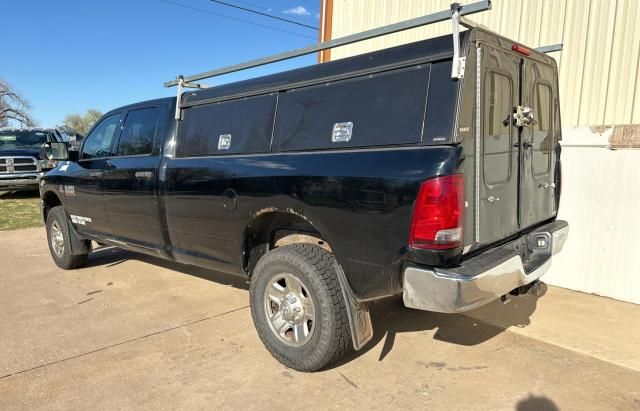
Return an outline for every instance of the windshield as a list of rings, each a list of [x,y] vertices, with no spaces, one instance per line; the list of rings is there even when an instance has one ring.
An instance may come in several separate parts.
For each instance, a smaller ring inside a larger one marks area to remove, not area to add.
[[[8,149],[31,148],[39,148],[48,141],[46,132],[41,131],[19,130],[14,131],[0,131],[0,149]]]

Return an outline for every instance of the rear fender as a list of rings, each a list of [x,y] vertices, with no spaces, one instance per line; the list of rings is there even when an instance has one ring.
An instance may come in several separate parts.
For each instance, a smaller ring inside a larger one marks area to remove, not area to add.
[[[285,226],[315,233],[322,239],[328,242],[327,246],[322,248],[331,250],[331,243],[313,223],[305,216],[300,213],[289,210],[276,210],[272,209],[267,212],[256,213],[253,220],[245,229],[244,251],[245,269],[250,275],[252,269],[262,255],[269,251],[270,243],[273,239],[271,234],[282,225],[284,220],[288,220]],[[343,270],[336,257],[336,271],[346,305],[354,349],[358,350],[374,337],[369,310],[367,304],[358,302]],[[310,236],[300,236],[300,238],[314,238]]]

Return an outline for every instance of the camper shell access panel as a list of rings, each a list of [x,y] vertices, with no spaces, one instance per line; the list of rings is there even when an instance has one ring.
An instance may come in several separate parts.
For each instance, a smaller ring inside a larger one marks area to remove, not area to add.
[[[295,130],[310,132],[292,136],[289,130],[278,130],[272,135],[273,124],[265,124],[261,134],[273,138],[272,152],[318,149],[333,149],[410,144],[449,144],[454,142],[453,127],[457,110],[459,83],[450,79],[453,50],[450,35],[428,40],[258,78],[186,93],[182,97],[183,124],[188,134],[199,113],[211,113],[210,119],[215,111],[214,104],[230,100],[263,96],[264,105],[274,109],[277,100],[277,115],[287,117],[290,124],[299,121],[305,128]],[[338,118],[354,122],[353,139],[337,145],[331,143],[331,131]],[[389,127],[389,133],[378,131],[378,127]],[[467,32],[461,35],[465,44],[468,36]],[[329,130],[329,139],[324,138],[327,126]],[[244,151],[240,142],[235,150]],[[382,111],[377,114],[370,109]]]

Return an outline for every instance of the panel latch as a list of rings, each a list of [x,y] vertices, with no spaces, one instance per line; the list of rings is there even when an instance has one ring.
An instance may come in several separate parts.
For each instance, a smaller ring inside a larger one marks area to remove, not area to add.
[[[513,116],[515,122],[515,126],[520,127],[529,127],[537,123],[537,122],[534,118],[533,112],[532,108],[524,106],[516,106]]]

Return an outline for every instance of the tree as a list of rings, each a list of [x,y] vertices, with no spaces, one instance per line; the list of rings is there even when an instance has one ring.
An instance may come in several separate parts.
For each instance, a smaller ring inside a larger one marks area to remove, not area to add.
[[[84,115],[78,114],[71,114],[67,115],[63,121],[64,126],[73,130],[80,134],[85,135],[99,118],[102,117],[102,113],[98,110],[92,109],[88,109]]]
[[[29,102],[13,89],[10,84],[4,81],[0,80],[0,127],[4,127],[9,126],[10,122],[18,123],[21,126],[26,126],[28,127],[36,125],[29,112],[31,108]]]

